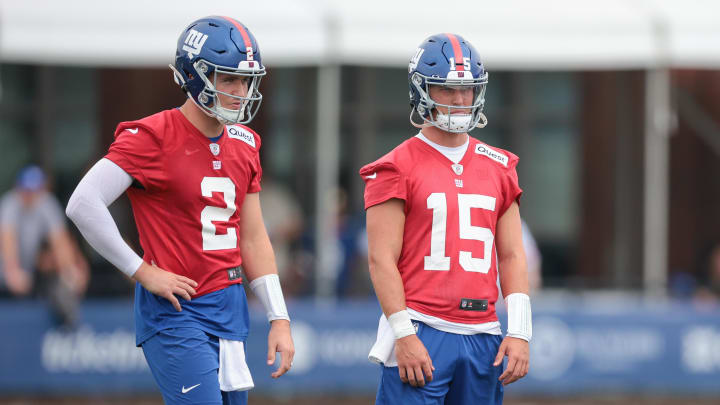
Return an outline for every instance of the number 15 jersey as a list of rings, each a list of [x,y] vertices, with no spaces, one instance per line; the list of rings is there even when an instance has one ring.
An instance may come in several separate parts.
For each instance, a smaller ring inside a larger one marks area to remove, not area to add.
[[[365,182],[365,209],[396,197],[404,201],[405,220],[402,249],[397,265],[403,281],[407,308],[454,323],[475,324],[497,321],[495,305],[498,296],[497,281],[497,262],[494,240],[498,220],[521,194],[516,171],[517,156],[498,148],[491,147],[470,137],[467,151],[457,165],[418,137],[412,137],[378,160],[363,167],[359,172]]]

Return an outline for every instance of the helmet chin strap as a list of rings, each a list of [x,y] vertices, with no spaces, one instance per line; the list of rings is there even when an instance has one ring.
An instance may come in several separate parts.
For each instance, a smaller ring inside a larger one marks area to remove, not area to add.
[[[483,128],[488,124],[488,120],[484,113],[480,112],[479,114],[480,118],[480,120],[476,125],[477,128]]]
[[[434,126],[427,121],[425,121],[422,123],[416,123],[413,119],[413,113],[415,112],[415,108],[412,108],[410,114],[409,119],[412,126],[416,128],[421,129],[429,127]]]
[[[225,124],[235,124],[243,120],[245,113],[245,104],[243,104],[242,108],[238,110],[229,109],[222,107],[218,100],[218,104],[215,110],[216,114],[215,115],[218,120]]]
[[[468,114],[444,114],[437,110],[435,121],[438,128],[451,132],[468,132],[471,128],[472,115]]]
[[[416,111],[415,108],[412,108],[409,116],[409,120],[412,126],[419,129],[422,129],[434,126],[447,131],[447,115],[438,112],[438,119],[433,123],[423,118],[423,123],[416,123],[413,119],[413,115]],[[472,128],[468,128],[465,132],[469,131],[474,128],[484,128],[488,122],[487,118],[481,111],[479,114],[480,119],[478,123]],[[440,121],[444,116],[446,124],[442,127]],[[471,115],[463,115],[464,117],[468,117],[467,120],[471,120]],[[450,120],[452,124],[452,116]],[[469,121],[465,126],[469,125]]]

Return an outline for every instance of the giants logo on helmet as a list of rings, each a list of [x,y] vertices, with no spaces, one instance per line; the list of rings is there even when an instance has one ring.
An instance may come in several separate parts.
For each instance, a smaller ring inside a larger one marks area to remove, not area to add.
[[[197,31],[191,28],[185,40],[185,44],[182,49],[188,53],[188,56],[191,60],[200,53],[203,46],[208,37],[207,35]]]
[[[408,67],[408,72],[411,72],[416,68],[419,61],[425,49],[421,48],[418,48],[415,55],[412,57]]]

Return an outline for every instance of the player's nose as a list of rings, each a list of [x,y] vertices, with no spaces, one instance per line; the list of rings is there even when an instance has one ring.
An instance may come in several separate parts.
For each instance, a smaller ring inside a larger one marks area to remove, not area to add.
[[[472,96],[472,92],[465,89],[459,88],[461,89],[454,89],[452,95],[453,105],[469,105],[469,101]]]
[[[239,81],[239,83],[238,84],[234,86],[232,94],[236,96],[241,96],[243,97],[247,95],[248,88],[247,83],[243,81]]]

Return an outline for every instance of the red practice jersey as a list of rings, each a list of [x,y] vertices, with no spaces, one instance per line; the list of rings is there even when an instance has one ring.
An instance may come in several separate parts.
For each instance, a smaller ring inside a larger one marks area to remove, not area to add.
[[[467,152],[457,165],[419,138],[412,137],[381,158],[359,170],[365,182],[365,209],[396,197],[404,201],[405,220],[402,250],[397,265],[402,278],[408,307],[427,315],[458,323],[475,324],[496,321],[495,304],[498,295],[497,284],[497,268],[494,239],[498,220],[521,194],[516,172],[517,156],[498,148],[493,148],[470,137]],[[487,308],[478,308],[478,300],[487,300]]]
[[[132,186],[127,189],[144,253],[143,259],[173,273],[188,277],[198,282],[197,296],[221,289],[231,284],[240,283],[241,278],[230,280],[227,269],[239,266],[242,262],[239,249],[239,214],[246,194],[260,191],[261,168],[259,158],[260,138],[255,132],[242,125],[227,126],[221,138],[214,143],[193,126],[179,110],[173,108],[137,121],[119,123],[114,141],[105,157],[118,165],[135,179],[142,187]]]

